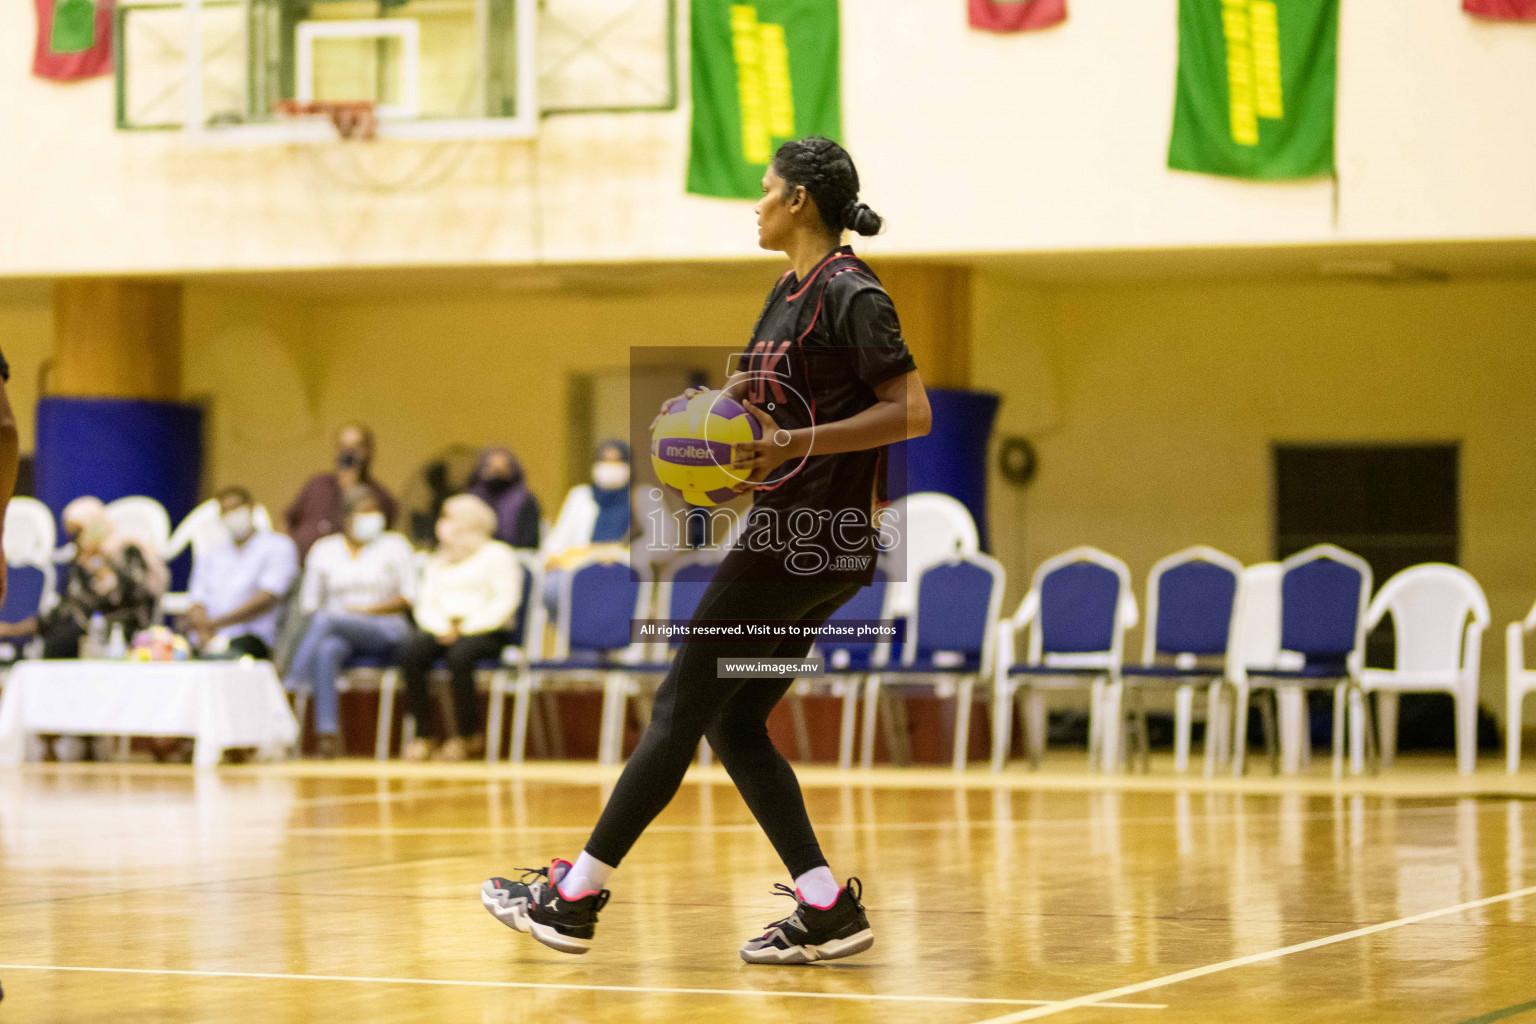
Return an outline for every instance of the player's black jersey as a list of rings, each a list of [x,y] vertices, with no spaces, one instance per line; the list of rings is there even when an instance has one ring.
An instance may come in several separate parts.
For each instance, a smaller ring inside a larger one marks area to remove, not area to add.
[[[917,368],[902,336],[894,305],[873,271],[846,246],[834,250],[802,282],[790,271],[774,287],[755,326],[750,347],[737,367],[751,375],[746,399],[769,412],[782,428],[795,429],[846,419],[876,404],[874,387]],[[886,448],[818,455],[813,437],[810,456],[780,465],[757,489],[747,535],[764,527],[769,509],[792,531],[789,521],[800,509],[813,511],[828,531],[839,521],[846,526],[821,536],[830,555],[871,552],[872,509],[885,502]],[[838,563],[856,569],[851,576],[867,579],[873,570],[873,560],[860,558]],[[801,560],[807,568],[815,564],[815,557]]]

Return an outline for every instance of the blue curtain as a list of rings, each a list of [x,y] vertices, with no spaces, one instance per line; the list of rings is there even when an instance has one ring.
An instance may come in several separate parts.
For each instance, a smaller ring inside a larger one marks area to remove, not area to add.
[[[909,493],[932,491],[948,494],[967,506],[977,525],[981,550],[991,552],[986,508],[987,502],[987,463],[989,442],[1000,400],[997,394],[966,390],[929,388],[928,396],[932,412],[932,428],[926,436],[891,446],[887,494],[892,500]]]
[[[174,527],[199,501],[203,460],[203,410],[195,405],[111,398],[47,397],[38,401],[36,426],[35,493],[57,516],[71,499],[90,494],[106,501],[134,494],[154,497],[166,507]],[[185,556],[172,565],[172,586],[177,589],[184,588],[190,561]]]

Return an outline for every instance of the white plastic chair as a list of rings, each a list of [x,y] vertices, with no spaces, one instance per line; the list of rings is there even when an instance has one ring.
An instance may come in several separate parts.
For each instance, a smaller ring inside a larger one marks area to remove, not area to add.
[[[57,539],[57,530],[53,513],[41,502],[33,498],[24,496],[12,498],[5,512],[4,531],[4,555],[7,562],[13,564],[52,565]]]
[[[896,499],[886,510],[887,522],[902,538],[896,549],[905,560],[905,565],[888,565],[888,572],[895,581],[891,584],[890,613],[893,617],[909,617],[915,609],[916,582],[928,568],[959,555],[971,555],[979,552],[979,536],[973,517],[964,504],[949,495],[937,492],[918,492]]]
[[[1536,629],[1536,604],[1523,620],[1509,623],[1506,633],[1507,706],[1505,726],[1507,739],[1507,771],[1512,774],[1519,770],[1523,721],[1523,703],[1525,696],[1536,689],[1536,670],[1526,669],[1524,655],[1524,635]]]
[[[194,560],[204,551],[228,539],[229,534],[223,523],[221,506],[217,499],[211,498],[197,505],[174,529],[161,549],[162,556],[168,563],[190,547]],[[170,592],[162,598],[160,608],[163,615],[184,615],[191,606],[190,597],[186,592]],[[270,531],[272,527],[270,516],[266,508],[258,503],[253,511],[253,521],[257,531]]]
[[[1403,692],[1448,692],[1454,699],[1458,770],[1464,775],[1475,771],[1481,638],[1491,619],[1483,589],[1468,572],[1450,564],[1431,563],[1409,567],[1390,578],[1372,600],[1367,615],[1366,630],[1372,630],[1390,613],[1395,629],[1395,669],[1363,669],[1360,686],[1367,692],[1377,692],[1382,766],[1391,767],[1396,747],[1398,695]]]
[[[169,515],[158,500],[144,496],[129,496],[114,500],[105,506],[106,515],[118,532],[157,551],[163,551],[171,535],[171,525]]]
[[[1245,677],[1247,670],[1262,670],[1300,666],[1301,659],[1283,657],[1280,647],[1280,615],[1282,567],[1279,562],[1265,562],[1244,567],[1237,629],[1241,652],[1238,668]],[[1282,771],[1294,773],[1309,760],[1309,735],[1306,712],[1306,695],[1298,690],[1283,689],[1275,695],[1279,710],[1279,725],[1277,731],[1275,717],[1267,703],[1259,705],[1267,745],[1272,759]],[[1246,757],[1247,719],[1235,722],[1231,716],[1224,716],[1216,724],[1214,757],[1219,765],[1233,756],[1234,728],[1242,737],[1236,741]],[[1242,690],[1235,674],[1231,679],[1235,689]]]
[[[1139,610],[1130,585],[1130,572],[1123,561],[1095,547],[1076,547],[1046,560],[1036,569],[1030,589],[1013,615],[1001,622],[995,670],[993,771],[1002,771],[1011,748],[1012,715],[1017,694],[1025,693],[1025,706],[1022,711],[1026,750],[1033,767],[1037,765],[1044,750],[1046,727],[1045,690],[1087,688],[1090,696],[1089,761],[1108,770],[1120,765],[1120,728],[1108,728],[1108,723],[1120,723],[1119,707],[1109,708],[1106,696],[1118,677],[1123,658],[1124,633],[1139,622]],[[1118,579],[1118,594],[1108,646],[1101,650],[1046,651],[1043,619],[1066,612],[1042,608],[1042,591],[1048,579],[1059,571],[1068,570],[1077,563],[1088,563],[1111,571]],[[1025,659],[1016,662],[1016,632],[1030,626]]]
[[[195,558],[199,552],[230,538],[223,522],[221,506],[217,499],[211,498],[196,506],[170,534],[161,551],[163,557],[168,561],[177,557],[190,546]],[[272,525],[269,512],[264,505],[256,504],[253,513],[253,521],[257,531],[271,531]]]

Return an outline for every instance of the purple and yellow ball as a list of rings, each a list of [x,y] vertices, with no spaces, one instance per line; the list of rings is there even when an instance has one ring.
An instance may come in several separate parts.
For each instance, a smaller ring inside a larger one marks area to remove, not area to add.
[[[704,391],[689,399],[678,397],[665,408],[653,431],[651,452],[653,468],[662,484],[676,491],[691,505],[711,506],[727,502],[739,496],[734,488],[746,479],[745,472],[732,468],[735,444],[761,439],[762,433],[759,423],[742,405],[716,391]]]

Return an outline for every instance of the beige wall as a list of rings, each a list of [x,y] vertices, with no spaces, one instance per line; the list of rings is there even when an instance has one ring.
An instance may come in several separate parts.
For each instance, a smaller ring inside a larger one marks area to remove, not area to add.
[[[1472,282],[1433,285],[1279,284],[1136,285],[1013,290],[994,280],[987,287],[1020,314],[1008,331],[985,330],[976,340],[977,386],[988,386],[990,364],[1006,395],[1001,430],[1034,434],[1040,453],[1040,476],[1022,497],[999,483],[993,498],[1000,552],[1010,572],[1010,602],[1021,597],[1026,573],[1043,558],[1079,543],[1097,544],[1128,561],[1140,594],[1153,561],[1186,545],[1209,543],[1248,563],[1272,557],[1270,442],[1455,440],[1461,442],[1462,562],[1486,590],[1494,617],[1483,655],[1485,703],[1502,713],[1503,624],[1524,614],[1536,597],[1536,341],[1530,311],[1536,304],[1536,283]],[[1046,339],[1046,359],[1015,344],[1020,337]],[[1020,525],[1006,549],[1001,536],[1016,515]]]
[[[1176,0],[1075,4],[1068,24],[1047,32],[1004,37],[967,29],[959,0],[843,0],[844,136],[860,163],[866,198],[892,222],[871,253],[935,254],[1119,247],[1536,236],[1536,104],[1536,32],[1467,18],[1453,0],[1353,0],[1343,6],[1338,107],[1341,193],[1336,217],[1329,183],[1256,184],[1171,172],[1164,167],[1176,62]],[[748,203],[684,196],[688,106],[673,113],[549,118],[536,142],[208,149],[168,132],[116,132],[110,79],[63,86],[31,77],[27,55],[34,32],[32,4],[1,3],[0,136],[8,143],[0,177],[0,275],[270,268],[738,257],[755,252]]]
[[[53,312],[45,293],[39,295],[0,297],[0,350],[10,365],[11,375],[6,391],[17,420],[21,452],[30,452],[35,446],[35,407],[43,364],[53,354]]]
[[[450,444],[511,444],[523,460],[533,488],[551,518],[563,499],[567,478],[566,387],[570,372],[628,365],[630,346],[722,345],[744,336],[762,304],[762,289],[736,287],[612,295],[551,294],[362,296],[351,298],[274,297],[194,284],[187,288],[185,376],[188,396],[208,396],[212,419],[210,474],[214,482],[242,481],[280,508],[308,475],[329,463],[331,434],[341,422],[356,417],[374,425],[379,440],[378,476],[394,489],[404,484],[431,456]]]
[[[1513,280],[1401,285],[1271,282],[1040,286],[984,270],[975,276],[972,361],[975,385],[1004,395],[997,433],[1030,435],[1040,449],[1040,475],[1024,492],[992,479],[993,546],[1009,571],[1010,609],[1038,561],[1075,544],[1094,543],[1128,560],[1139,590],[1156,558],[1193,543],[1213,544],[1250,563],[1271,556],[1271,441],[1457,440],[1462,446],[1462,562],[1485,586],[1495,618],[1483,650],[1488,706],[1502,709],[1503,624],[1522,615],[1536,597],[1536,343],[1531,322],[1536,282]],[[328,463],[330,434],[343,419],[362,417],[379,431],[379,477],[398,490],[431,455],[452,444],[511,443],[523,457],[536,493],[552,515],[568,481],[565,390],[569,373],[626,364],[630,345],[725,344],[746,334],[773,270],[759,282],[737,273],[721,288],[664,285],[630,292],[380,293],[329,296],[190,283],[186,287],[184,393],[210,408],[210,485],[241,481],[279,510],[307,475]],[[30,448],[30,390],[51,343],[46,303],[0,305],[0,344],[17,369],[13,393]]]

